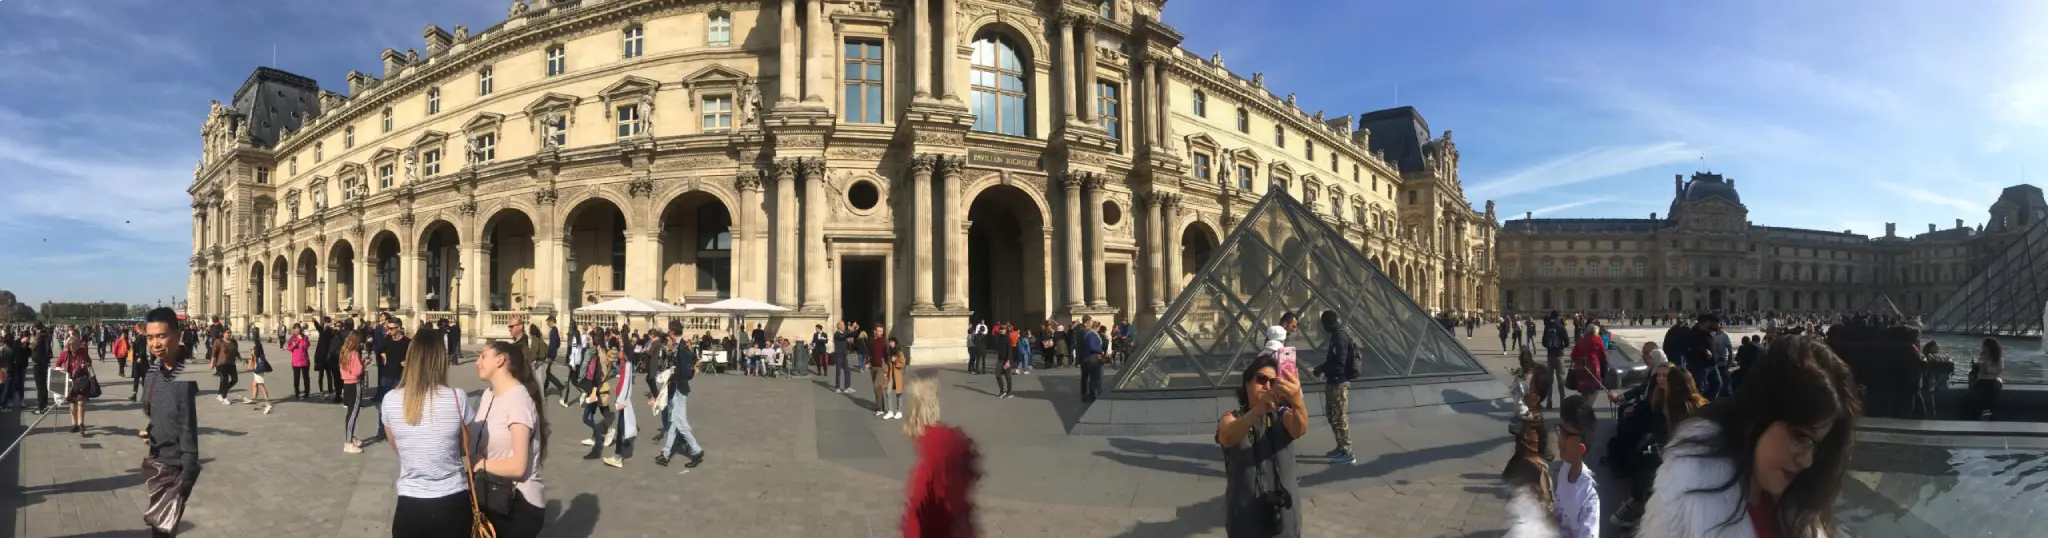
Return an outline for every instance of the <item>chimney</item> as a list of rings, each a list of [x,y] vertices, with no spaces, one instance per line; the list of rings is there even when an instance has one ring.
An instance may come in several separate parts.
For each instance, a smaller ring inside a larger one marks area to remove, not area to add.
[[[1674,174],[1674,195],[1677,196],[1682,195],[1684,191],[1683,184],[1683,174]]]
[[[1726,182],[1730,188],[1736,187],[1735,186],[1735,181],[1732,179],[1727,179]]]
[[[1532,220],[1533,218],[1533,211],[1525,211],[1525,220]]]
[[[351,97],[360,95],[362,91],[369,87],[367,75],[351,69],[346,77],[349,94]]]
[[[1959,218],[1955,220],[1955,224],[1956,228],[1964,228],[1964,220]]]
[[[1928,223],[1928,233],[1934,233],[1936,230],[1936,225],[1932,223]]]
[[[1889,222],[1885,224],[1885,237],[1896,237],[1896,223],[1889,223]]]
[[[392,49],[386,48],[381,54],[384,73],[383,78],[390,79],[396,76],[405,67],[405,63],[402,54]]]
[[[1658,218],[1658,213],[1654,212],[1650,214],[1650,219],[1653,220],[1657,220]]]
[[[452,35],[436,25],[428,25],[423,32],[427,58],[437,57],[446,51],[452,44]]]

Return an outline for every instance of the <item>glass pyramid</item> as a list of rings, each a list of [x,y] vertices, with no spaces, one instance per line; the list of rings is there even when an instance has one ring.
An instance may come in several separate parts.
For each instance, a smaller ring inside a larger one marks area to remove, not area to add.
[[[1250,209],[1153,327],[1140,335],[1132,357],[1113,384],[1112,391],[1144,391],[1231,388],[1241,384],[1241,370],[1262,348],[1266,328],[1277,324],[1286,312],[1296,312],[1302,319],[1296,332],[1287,336],[1286,344],[1295,347],[1303,369],[1323,363],[1328,336],[1318,323],[1323,310],[1334,310],[1354,342],[1362,347],[1361,381],[1485,373],[1473,356],[1340,234],[1280,188],[1273,189]]]
[[[2043,330],[2044,304],[2048,304],[2048,219],[2034,224],[2016,241],[1963,286],[1925,320],[1925,331],[1987,335],[2017,335],[2038,334]]]

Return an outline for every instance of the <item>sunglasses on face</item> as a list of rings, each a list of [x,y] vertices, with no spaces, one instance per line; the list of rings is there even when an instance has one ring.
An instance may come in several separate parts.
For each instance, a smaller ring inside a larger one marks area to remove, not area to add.
[[[1264,386],[1270,386],[1276,379],[1273,377],[1262,374],[1255,374],[1251,380],[1253,384]]]

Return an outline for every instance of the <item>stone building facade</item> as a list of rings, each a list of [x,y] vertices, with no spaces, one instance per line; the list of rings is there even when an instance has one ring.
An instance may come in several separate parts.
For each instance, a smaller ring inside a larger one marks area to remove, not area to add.
[[[415,318],[458,318],[495,336],[512,316],[543,316],[622,296],[692,304],[740,296],[786,306],[794,312],[766,320],[771,331],[793,336],[841,319],[884,324],[930,358],[957,360],[970,321],[1124,316],[1143,324],[1159,314],[1251,203],[1270,188],[1288,188],[1355,241],[1428,309],[1494,311],[1493,215],[1464,203],[1449,131],[1435,137],[1413,108],[1328,118],[1227,69],[1220,54],[1203,58],[1180,48],[1181,34],[1158,19],[1163,1],[829,0],[541,0],[512,4],[506,21],[482,32],[426,26],[423,51],[384,50],[382,74],[348,73],[346,95],[277,69],[257,69],[229,104],[216,103],[202,129],[206,147],[193,184],[192,313],[265,326],[322,313],[392,311]],[[693,331],[723,328],[717,318],[683,316]],[[607,316],[577,314],[582,322],[610,322]]]
[[[1690,177],[1674,176],[1674,196],[1667,214],[1643,219],[1540,219],[1527,216],[1504,223],[1501,252],[1502,302],[1511,313],[1540,314],[1553,310],[1661,313],[1669,311],[1752,311],[1831,312],[1860,310],[1881,294],[1906,315],[1929,314],[2031,225],[2048,218],[2048,207],[2040,188],[2028,185],[2009,186],[1989,209],[1989,222],[1972,228],[1959,219],[1948,230],[1929,223],[1927,232],[1909,238],[1898,236],[1895,224],[1887,223],[1885,236],[1754,225],[1732,179],[1710,173],[1697,173]]]

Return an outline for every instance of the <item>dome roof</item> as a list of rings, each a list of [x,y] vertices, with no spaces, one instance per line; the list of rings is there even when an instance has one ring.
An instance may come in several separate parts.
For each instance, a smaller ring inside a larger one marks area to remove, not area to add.
[[[1740,205],[1741,201],[1733,183],[1727,180],[1718,174],[1704,173],[1696,173],[1685,186],[1683,200],[1688,202],[1703,201],[1709,198],[1721,198],[1735,204]]]

